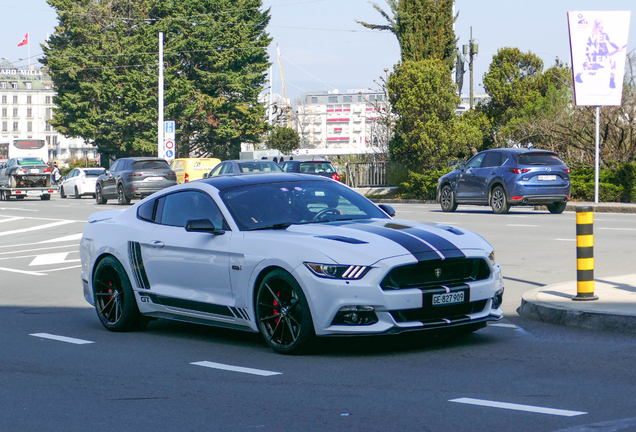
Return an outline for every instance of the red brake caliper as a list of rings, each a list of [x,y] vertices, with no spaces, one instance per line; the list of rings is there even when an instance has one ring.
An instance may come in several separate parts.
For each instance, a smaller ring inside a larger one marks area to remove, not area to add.
[[[275,307],[279,306],[278,302],[274,299],[273,302],[273,306]],[[278,310],[275,309],[273,313],[274,315],[278,315],[279,314]],[[275,319],[275,324],[278,325],[280,319],[276,318],[278,319]],[[280,297],[280,292],[277,292],[276,295],[278,297]]]

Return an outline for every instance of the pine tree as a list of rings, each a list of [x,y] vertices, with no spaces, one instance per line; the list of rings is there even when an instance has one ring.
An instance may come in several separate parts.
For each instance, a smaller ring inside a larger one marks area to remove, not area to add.
[[[271,40],[265,30],[269,20],[269,11],[260,12],[261,0],[170,0],[159,2],[155,0],[109,0],[47,0],[57,12],[59,23],[47,46],[43,47],[45,56],[41,61],[51,74],[57,94],[53,101],[58,105],[50,124],[66,136],[78,136],[94,142],[101,152],[123,155],[156,154],[158,94],[158,33],[164,32],[165,118],[175,120],[177,124],[177,146],[185,157],[192,151],[201,156],[238,157],[241,142],[258,142],[266,126],[264,119],[265,108],[257,98],[265,83],[265,74],[269,65],[266,49]]]

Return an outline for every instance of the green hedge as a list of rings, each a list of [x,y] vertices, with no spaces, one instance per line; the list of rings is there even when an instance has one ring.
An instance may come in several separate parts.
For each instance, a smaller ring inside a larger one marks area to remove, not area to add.
[[[400,185],[403,190],[404,198],[408,198],[426,200],[435,200],[436,196],[438,181],[439,178],[452,170],[450,167],[439,171],[431,171],[424,174],[420,174],[409,171],[407,179]]]

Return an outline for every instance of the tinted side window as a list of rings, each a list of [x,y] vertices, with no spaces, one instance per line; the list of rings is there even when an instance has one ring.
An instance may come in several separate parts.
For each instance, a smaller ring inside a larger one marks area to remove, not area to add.
[[[221,164],[219,165],[218,165],[213,169],[210,172],[209,177],[216,176],[220,174],[222,169],[228,164]]]
[[[140,219],[152,222],[154,218],[155,207],[157,200],[151,200],[139,206],[137,214]]]
[[[471,159],[469,161],[466,165],[466,169],[473,168],[478,168],[480,167],[485,156],[485,155],[486,154],[482,153],[478,154]]]
[[[488,152],[485,156],[481,166],[482,168],[493,167],[497,167],[501,165],[502,159],[501,154],[497,152]]]
[[[172,194],[165,197],[165,202],[161,218],[161,224],[180,227],[185,227],[188,220],[197,219],[209,219],[214,223],[215,227],[220,228],[224,227],[224,221],[221,213],[217,206],[212,199],[212,198],[205,194],[197,191],[186,191]]]
[[[121,163],[121,161],[117,161],[111,166],[110,171],[113,172],[117,171]]]

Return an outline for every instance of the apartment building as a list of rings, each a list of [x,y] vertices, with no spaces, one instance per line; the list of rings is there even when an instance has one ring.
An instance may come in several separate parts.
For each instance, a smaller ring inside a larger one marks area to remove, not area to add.
[[[68,138],[56,131],[49,123],[54,110],[53,97],[55,93],[53,83],[50,77],[39,70],[31,69],[19,69],[6,59],[0,59],[0,142],[8,142],[13,139],[45,139],[49,149],[49,159],[63,162],[88,159],[95,160],[98,156],[96,148],[82,139],[78,138]]]

